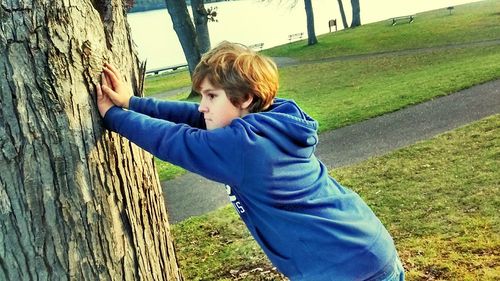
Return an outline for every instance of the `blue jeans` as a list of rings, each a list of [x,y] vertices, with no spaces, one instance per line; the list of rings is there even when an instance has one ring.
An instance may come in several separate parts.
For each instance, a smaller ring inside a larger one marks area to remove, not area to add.
[[[381,281],[404,281],[405,279],[404,269],[401,262],[399,258],[397,258],[394,267],[394,271],[388,276],[384,279]]]
[[[404,269],[400,260],[398,256],[396,256],[395,261],[392,263],[388,265],[380,272],[373,277],[365,281],[404,281],[405,279]]]

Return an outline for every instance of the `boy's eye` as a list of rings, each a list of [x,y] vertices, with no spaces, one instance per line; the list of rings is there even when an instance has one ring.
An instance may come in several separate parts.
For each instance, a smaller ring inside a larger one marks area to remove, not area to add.
[[[214,94],[207,94],[208,98],[211,99],[215,98],[217,96]]]

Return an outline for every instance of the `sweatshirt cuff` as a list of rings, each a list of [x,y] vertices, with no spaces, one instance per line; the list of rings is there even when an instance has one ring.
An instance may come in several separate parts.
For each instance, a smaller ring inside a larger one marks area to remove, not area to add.
[[[136,110],[136,108],[140,102],[140,100],[141,98],[136,96],[132,96],[129,101],[129,110],[137,111]]]
[[[125,111],[121,108],[117,106],[113,106],[106,112],[103,118],[104,126],[108,129],[114,131],[116,131],[116,124],[117,119],[116,117]]]

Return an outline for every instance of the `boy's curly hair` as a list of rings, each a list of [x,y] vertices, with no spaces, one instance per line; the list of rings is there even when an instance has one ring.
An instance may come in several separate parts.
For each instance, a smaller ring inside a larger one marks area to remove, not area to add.
[[[279,84],[278,70],[276,64],[269,58],[260,54],[241,44],[224,41],[203,55],[200,62],[196,67],[192,76],[192,80],[193,90],[199,92],[202,81],[207,78],[212,85],[224,89],[228,98],[234,106],[238,106],[252,96],[253,100],[248,109],[250,113],[260,112],[267,109],[272,103],[278,90]]]

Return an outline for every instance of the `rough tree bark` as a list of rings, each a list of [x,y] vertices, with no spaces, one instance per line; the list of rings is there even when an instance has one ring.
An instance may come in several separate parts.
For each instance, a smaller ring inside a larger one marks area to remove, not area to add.
[[[22,0],[2,0],[0,7],[0,280],[183,280],[179,272],[160,186],[151,156],[121,137],[103,130],[96,107],[93,83],[97,82],[104,61],[108,61],[119,68],[138,94],[140,90],[137,58],[132,43],[121,0],[80,0],[76,1]]]

